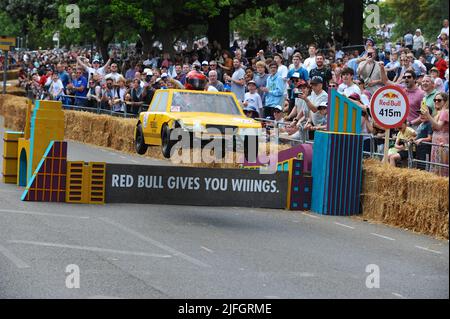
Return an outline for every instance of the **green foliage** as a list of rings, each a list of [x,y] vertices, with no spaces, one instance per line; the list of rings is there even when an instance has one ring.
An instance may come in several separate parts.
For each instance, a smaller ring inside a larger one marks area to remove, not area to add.
[[[391,21],[397,24],[394,29],[394,38],[401,38],[405,33],[409,31],[414,33],[415,29],[420,28],[425,38],[429,41],[435,41],[442,27],[442,21],[448,17],[449,8],[449,4],[448,0],[417,0],[413,3],[409,0],[386,0],[385,4],[382,7],[382,11],[381,16],[385,15],[390,17]]]

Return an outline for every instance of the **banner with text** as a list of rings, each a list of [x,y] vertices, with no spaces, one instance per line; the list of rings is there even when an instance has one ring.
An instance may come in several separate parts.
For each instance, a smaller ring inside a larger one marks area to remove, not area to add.
[[[277,172],[273,174],[260,174],[258,170],[230,169],[216,169],[181,167],[114,164],[107,164],[106,171],[106,186],[105,203],[173,204],[178,205],[224,206],[272,208],[286,208],[288,177],[288,172]]]

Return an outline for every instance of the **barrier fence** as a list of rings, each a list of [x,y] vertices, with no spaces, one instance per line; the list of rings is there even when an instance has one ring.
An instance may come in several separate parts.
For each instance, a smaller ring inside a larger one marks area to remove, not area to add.
[[[407,168],[420,168],[427,171],[430,171],[431,167],[435,166],[449,169],[450,165],[431,161],[431,153],[425,155],[427,160],[418,160],[414,155],[417,144],[410,142],[406,143],[408,153],[407,164]],[[384,148],[384,137],[374,136],[371,134],[361,134],[367,139],[369,139],[370,151],[363,151],[363,155],[373,158],[383,159],[385,153],[381,153],[379,149]],[[314,141],[308,138],[308,132],[302,126],[298,129],[302,131],[302,139],[297,139],[289,137],[278,136],[278,139],[297,144],[299,143],[304,144],[314,144]],[[261,118],[256,118],[256,120],[272,124],[278,129],[282,126],[286,126],[287,123],[281,123],[273,120]],[[430,151],[432,146],[440,147],[447,150],[448,153],[449,144],[441,145],[429,142],[421,142],[420,145],[430,145]],[[395,142],[396,138],[389,138],[389,140]],[[383,143],[376,143],[376,140],[379,140]],[[423,165],[416,165],[421,164]]]
[[[94,98],[83,97],[71,95],[62,95],[60,100],[62,100],[64,109],[83,111],[127,118],[134,118],[138,117],[140,112],[147,109],[148,105],[138,102],[123,102],[122,112],[115,111],[110,107],[109,109],[102,107],[102,102]],[[407,163],[407,168],[420,168],[429,171],[434,166],[445,168],[449,168],[448,164],[433,162],[430,159],[430,154],[426,154],[426,160],[421,160],[414,157],[414,149],[418,146],[414,143],[406,142],[408,154]],[[384,153],[379,152],[379,148],[384,147],[384,137],[374,136],[371,134],[361,134],[366,137],[365,140],[369,139],[369,151],[363,151],[363,155],[373,158],[383,159]],[[287,136],[275,135],[275,142],[283,141],[287,141],[293,144],[314,144],[314,141],[308,138],[308,132],[302,125],[299,129],[302,133],[302,139],[297,139]],[[275,120],[263,118],[255,118],[255,120],[265,123],[266,128],[268,125],[278,129],[282,126],[286,126],[290,122],[280,122]],[[422,141],[421,145],[437,146],[448,150],[449,145],[440,145]],[[85,104],[89,102],[95,106],[76,105],[76,99],[83,100]],[[137,113],[132,112],[128,112],[128,107],[134,105],[139,106]],[[27,97],[34,101],[35,93],[27,89]],[[68,99],[74,99],[74,104],[65,103]],[[376,140],[379,140],[383,143],[376,143]],[[388,139],[395,142],[395,138]],[[42,91],[41,95],[46,95]]]

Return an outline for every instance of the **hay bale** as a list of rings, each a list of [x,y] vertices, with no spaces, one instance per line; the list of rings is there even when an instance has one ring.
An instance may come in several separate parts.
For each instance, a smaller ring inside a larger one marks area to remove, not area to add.
[[[362,195],[363,217],[373,221],[378,221],[395,226],[409,229],[417,232],[434,236],[440,238],[448,238],[448,200],[449,180],[421,170],[396,168],[386,165],[374,160],[364,160],[364,166]]]
[[[15,96],[15,95],[6,94],[4,95],[0,95],[0,115],[3,115],[5,120],[4,123],[5,128],[12,130],[20,131],[24,129],[25,125],[27,98]]]

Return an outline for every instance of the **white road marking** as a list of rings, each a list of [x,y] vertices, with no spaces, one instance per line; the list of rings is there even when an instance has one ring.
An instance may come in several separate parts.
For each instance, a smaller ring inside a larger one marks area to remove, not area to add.
[[[430,249],[425,247],[419,246],[416,245],[415,247],[419,249],[427,251],[438,254],[442,254],[442,252]]]
[[[213,253],[214,251],[206,247],[202,246],[201,247],[201,248],[208,252]]]
[[[41,212],[25,211],[14,210],[4,209],[0,209],[0,213],[20,214],[24,214],[40,216],[59,217],[73,218],[82,219],[88,219],[91,217],[87,216],[67,215],[61,214],[57,214]]]
[[[7,242],[18,244],[24,244],[48,247],[52,247],[72,249],[98,252],[113,253],[117,254],[130,255],[147,257],[168,258],[173,257],[170,255],[154,254],[152,253],[138,252],[119,250],[102,248],[96,247],[92,247],[72,245],[59,244],[55,243],[37,242],[33,241],[15,240],[10,240]]]
[[[303,212],[302,213],[302,214],[311,218],[320,219],[320,217],[315,215],[310,214]]]
[[[369,233],[372,235],[385,239],[393,241],[395,241],[395,239],[387,236],[382,235],[375,233]]]
[[[131,229],[112,220],[108,218],[104,217],[100,217],[99,219],[124,231],[138,238],[164,250],[189,262],[195,265],[203,267],[211,267],[211,266],[199,260],[185,254],[160,242]]]
[[[354,227],[340,223],[336,222],[334,222],[334,224],[344,227],[351,229],[356,229]]]
[[[406,299],[407,298],[398,293],[392,292],[392,296],[393,295],[402,299]]]
[[[30,266],[22,260],[16,256],[4,246],[0,245],[0,253],[1,253],[19,268],[19,269],[30,268]]]

